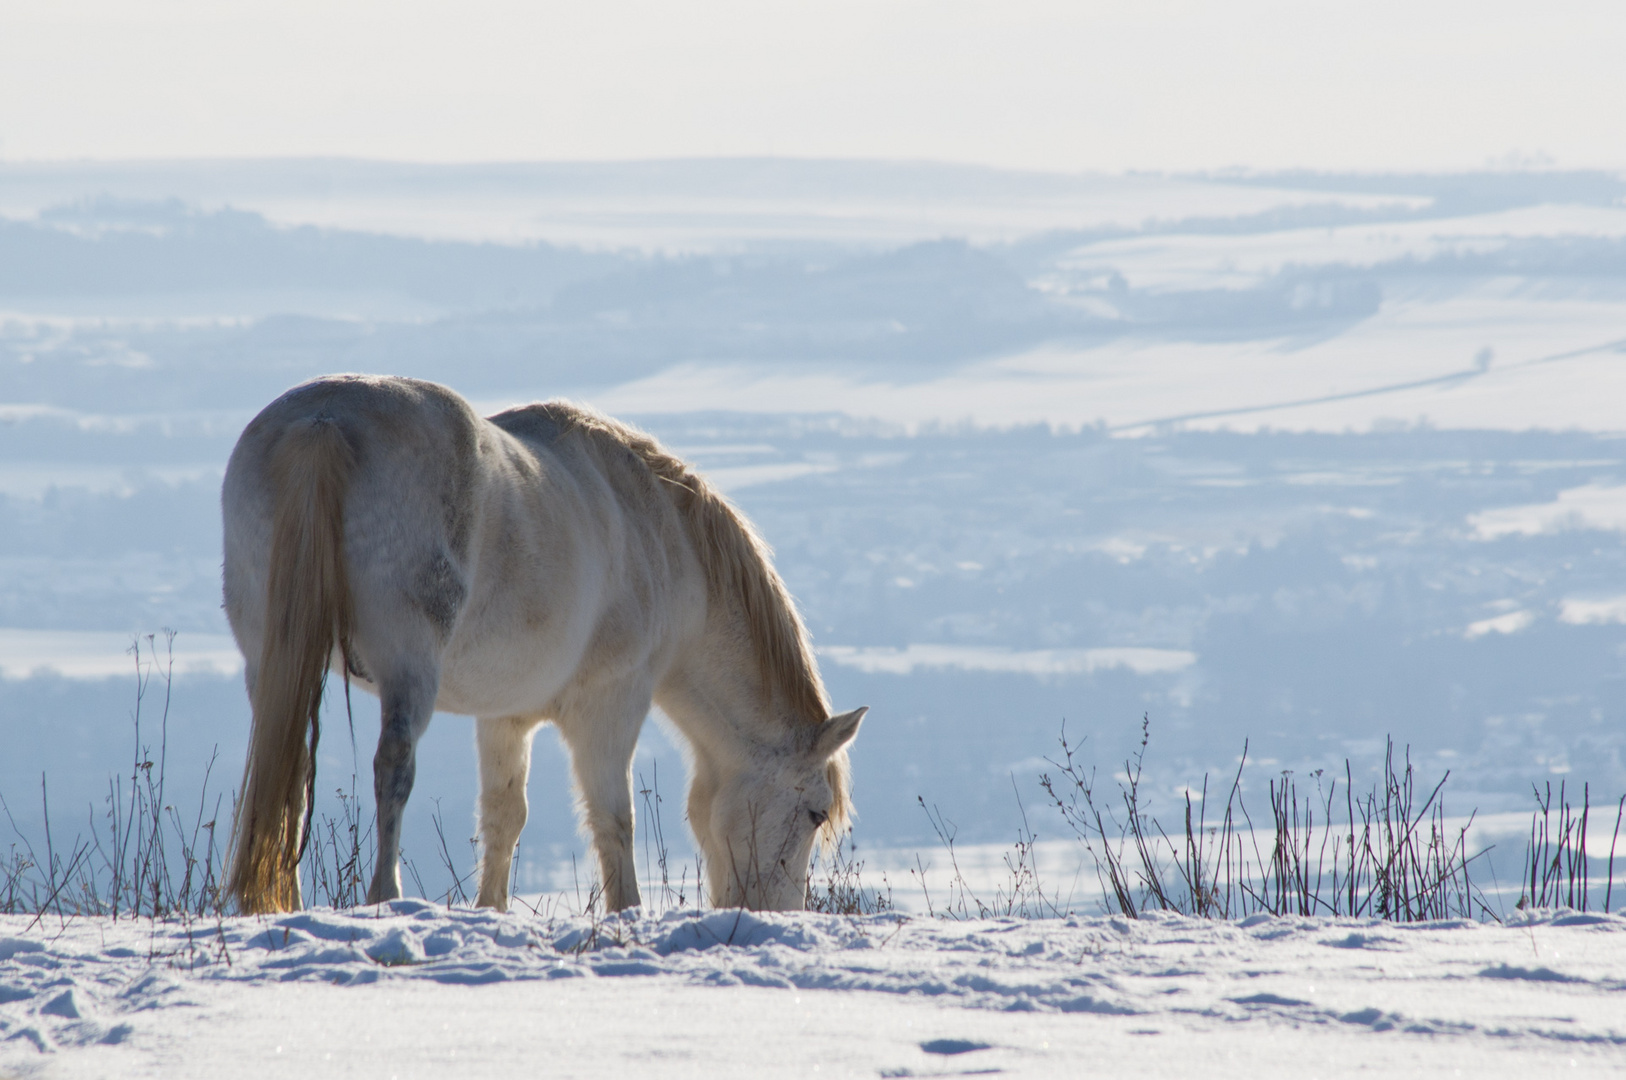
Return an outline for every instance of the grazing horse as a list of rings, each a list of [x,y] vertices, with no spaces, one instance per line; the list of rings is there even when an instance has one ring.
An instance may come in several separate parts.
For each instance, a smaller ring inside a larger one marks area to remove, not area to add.
[[[658,704],[689,744],[688,819],[703,854],[712,904],[786,911],[804,908],[812,845],[838,836],[849,815],[847,751],[866,709],[832,716],[805,629],[762,541],[741,514],[692,470],[645,434],[573,404],[554,402],[516,407],[485,419],[444,386],[403,378],[336,376],[311,381],[286,392],[251,421],[233,451],[223,484],[225,608],[245,660],[252,728],[227,886],[243,912],[290,910],[300,906],[298,864],[309,831],[321,697],[331,664],[381,700],[381,732],[374,762],[378,855],[368,902],[400,896],[399,847],[404,807],[413,784],[415,747],[436,709],[476,716],[479,769],[480,904],[506,910],[511,861],[525,820],[531,737],[544,721],[556,724],[570,752],[584,823],[599,856],[604,900],[611,911],[640,904],[633,857],[632,754],[651,703]]]

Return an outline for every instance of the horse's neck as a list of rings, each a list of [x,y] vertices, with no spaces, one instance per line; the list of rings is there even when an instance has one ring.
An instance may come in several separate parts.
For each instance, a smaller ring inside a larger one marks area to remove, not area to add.
[[[749,639],[713,626],[681,656],[658,696],[658,703],[700,752],[721,761],[750,752],[753,747],[786,745],[794,736],[790,696],[768,679],[749,645]]]

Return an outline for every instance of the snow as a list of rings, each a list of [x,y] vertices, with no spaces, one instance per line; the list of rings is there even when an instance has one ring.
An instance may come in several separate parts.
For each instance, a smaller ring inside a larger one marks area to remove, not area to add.
[[[1427,217],[1419,220],[1285,230],[1241,236],[1176,234],[1093,243],[1062,257],[1045,284],[1064,292],[1072,282],[1095,283],[1116,272],[1131,286],[1159,289],[1249,286],[1296,266],[1336,264],[1348,267],[1368,267],[1404,259],[1424,260],[1444,254],[1496,252],[1514,240],[1576,236],[1617,238],[1626,235],[1626,208],[1544,205],[1488,214],[1470,214],[1443,220]]]
[[[1568,529],[1590,528],[1600,530],[1626,531],[1626,486],[1600,485],[1593,484],[1559,492],[1555,501],[1542,504],[1507,507],[1470,516],[1469,522],[1478,538],[1489,540],[1511,535],[1538,535]]]
[[[911,644],[901,649],[882,647],[824,646],[818,654],[837,664],[869,673],[910,674],[917,669],[951,669],[986,672],[1015,673],[1038,676],[1084,673],[1123,667],[1137,674],[1168,673],[1182,670],[1196,662],[1196,654],[1183,650],[1125,647],[1085,649],[1018,650],[990,647]]]
[[[1503,634],[1514,634],[1529,627],[1536,619],[1535,613],[1527,610],[1521,610],[1473,622],[1467,627],[1464,633],[1465,639],[1472,640],[1492,633]]]
[[[50,672],[66,677],[82,679],[134,675],[137,666],[131,647],[138,637],[131,633],[0,628],[0,679],[23,679]],[[190,634],[177,638],[165,662],[173,662],[173,674],[180,676],[202,675],[235,676],[243,670],[243,659],[230,635]],[[143,670],[151,671],[153,662],[150,655],[143,655]],[[141,646],[145,654],[150,643],[142,640]]]
[[[1561,601],[1560,621],[1574,625],[1626,623],[1626,596],[1616,596],[1605,599],[1566,598]]]
[[[612,413],[653,415],[728,408],[753,413],[840,412],[878,418],[914,430],[936,423],[969,422],[994,427],[1040,423],[1068,429],[1102,422],[1116,434],[1145,434],[1161,425],[1205,429],[1347,432],[1422,422],[1440,428],[1521,431],[1535,429],[1616,432],[1621,426],[1619,402],[1626,399],[1621,306],[1605,301],[1535,301],[1494,282],[1464,289],[1451,299],[1396,299],[1369,319],[1341,334],[1305,340],[1282,336],[1231,342],[1173,342],[1125,338],[1094,347],[1050,345],[926,378],[878,377],[869,371],[811,370],[730,364],[684,364],[598,392],[594,402]],[[1493,341],[1493,362],[1481,371],[1474,358]]]
[[[1104,916],[956,921],[906,915],[846,916],[679,910],[608,918],[480,911],[405,900],[348,913],[322,909],[275,917],[190,922],[0,917],[0,1071],[55,1076],[217,1076],[227,1067],[263,1075],[478,1076],[545,1063],[547,1075],[900,1076],[989,1072],[1041,1076],[1087,1067],[1091,1074],[1254,1076],[1264,1067],[1314,1077],[1370,1069],[1422,1075],[1607,1075],[1626,1065],[1626,917],[1562,910],[1533,913],[1503,927],[1458,920],[1409,925],[1323,918],[1254,916],[1231,924],[1156,913],[1137,920]]]
[[[146,169],[86,164],[64,176],[52,167],[10,162],[0,182],[0,215],[23,220],[63,201],[66,193],[140,199],[179,197],[196,204],[253,210],[286,227],[309,225],[432,239],[517,244],[537,242],[674,253],[736,249],[751,243],[851,243],[889,246],[953,235],[984,242],[1011,240],[1050,229],[1130,228],[1172,212],[1206,218],[1256,214],[1286,206],[1416,210],[1430,201],[1415,195],[1306,190],[1157,175],[1012,173],[927,163],[735,161],[723,160],[453,167],[419,174],[373,163],[337,171],[319,162],[222,163],[226,167],[202,171],[155,162]]]

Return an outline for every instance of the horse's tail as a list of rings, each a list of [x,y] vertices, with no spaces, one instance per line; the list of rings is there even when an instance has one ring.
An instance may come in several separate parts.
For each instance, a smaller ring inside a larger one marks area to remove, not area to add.
[[[244,913],[296,910],[300,905],[298,866],[308,835],[315,776],[315,752],[320,732],[319,709],[329,662],[336,644],[347,657],[354,610],[345,570],[343,508],[355,460],[354,448],[336,422],[325,417],[304,421],[286,431],[273,448],[269,462],[274,501],[263,647],[252,696],[252,726],[242,792],[236,815],[228,889]]]

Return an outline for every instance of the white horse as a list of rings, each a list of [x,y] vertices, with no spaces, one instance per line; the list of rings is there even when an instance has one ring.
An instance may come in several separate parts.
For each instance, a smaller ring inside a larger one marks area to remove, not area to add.
[[[557,402],[518,407],[481,420],[461,397],[436,384],[400,378],[337,376],[308,382],[279,397],[248,425],[232,454],[223,485],[225,607],[245,663],[254,719],[227,885],[244,912],[291,910],[300,904],[298,864],[308,831],[322,690],[331,663],[381,699],[382,724],[374,765],[379,849],[369,903],[400,896],[399,847],[403,810],[414,781],[414,749],[436,708],[477,717],[481,905],[506,909],[512,856],[526,818],[530,739],[541,722],[553,721],[570,750],[585,826],[599,854],[604,900],[611,911],[637,905],[631,760],[641,726],[655,702],[687,739],[691,771],[687,818],[702,851],[713,905],[790,910],[804,907],[812,846],[843,830],[849,813],[847,751],[866,709],[832,716],[806,633],[764,544],[737,510],[651,437],[574,405]]]

